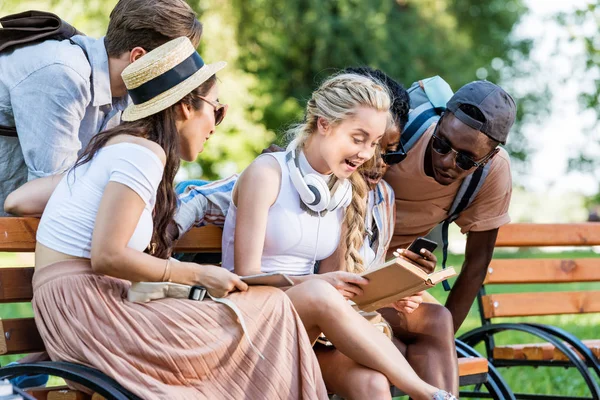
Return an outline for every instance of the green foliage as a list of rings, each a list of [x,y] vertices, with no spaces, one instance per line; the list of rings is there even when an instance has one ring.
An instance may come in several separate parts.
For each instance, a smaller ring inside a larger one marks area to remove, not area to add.
[[[221,75],[221,100],[230,104],[228,116],[209,142],[196,167],[188,165],[189,177],[214,179],[241,170],[266,146],[291,123],[301,119],[305,101],[321,80],[347,66],[368,65],[382,69],[406,85],[424,77],[439,75],[445,78],[455,89],[475,79],[484,78],[501,83],[517,98],[519,122],[531,121],[532,116],[540,115],[540,105],[547,94],[543,89],[535,93],[517,93],[509,83],[530,73],[536,68],[524,68],[532,43],[526,40],[515,40],[510,32],[527,11],[523,0],[494,0],[483,3],[475,0],[234,0],[226,1],[188,0],[204,24],[204,34],[200,49],[201,54],[209,62],[221,59],[230,62],[228,67]],[[3,0],[0,9],[1,15],[31,9],[39,9],[53,11],[89,35],[99,37],[105,33],[109,12],[117,1],[85,0]],[[525,160],[530,150],[518,124],[511,134],[508,149],[516,159]]]
[[[526,10],[522,1],[492,1],[484,3],[468,0],[391,1],[387,0],[360,1],[356,0],[232,0],[239,25],[237,41],[245,51],[240,54],[239,62],[242,69],[258,76],[260,85],[254,88],[254,92],[269,98],[263,121],[268,129],[280,131],[291,120],[300,118],[305,101],[319,82],[329,75],[347,66],[366,65],[380,68],[406,85],[424,77],[439,75],[445,78],[455,89],[479,77],[495,81],[507,81],[524,73],[514,65],[528,56],[532,43],[527,40],[514,41],[509,34]],[[525,93],[521,95],[525,101],[522,105],[518,95],[519,117],[525,121],[524,115],[538,110],[537,103],[548,93],[542,90],[538,93]],[[530,151],[518,127],[512,133],[510,150],[517,159],[525,159]]]

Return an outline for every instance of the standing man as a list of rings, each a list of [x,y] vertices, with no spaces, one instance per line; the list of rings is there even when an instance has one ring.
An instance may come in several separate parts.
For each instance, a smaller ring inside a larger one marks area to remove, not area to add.
[[[184,0],[120,0],[111,13],[106,37],[98,39],[78,35],[63,41],[49,40],[8,50],[0,54],[0,121],[1,133],[16,127],[17,135],[0,136],[0,205],[9,193],[29,180],[62,173],[72,166],[80,153],[96,133],[113,127],[121,122],[121,112],[128,103],[127,91],[120,74],[126,66],[146,53],[176,37],[187,36],[197,47],[202,33],[202,27],[194,12]],[[0,207],[0,216],[9,215]]]
[[[405,160],[391,167],[384,178],[394,189],[396,206],[396,223],[390,249],[405,248],[417,237],[425,235],[446,218],[463,180],[477,169],[491,163],[487,177],[473,201],[455,221],[467,238],[464,263],[461,272],[450,293],[446,305],[453,316],[455,332],[464,321],[485,277],[489,263],[492,257],[499,227],[510,222],[508,211],[512,190],[510,160],[507,151],[497,146],[505,144],[516,114],[516,105],[511,96],[498,86],[488,81],[474,81],[460,88],[448,102],[446,112],[437,123],[432,124],[410,150]]]

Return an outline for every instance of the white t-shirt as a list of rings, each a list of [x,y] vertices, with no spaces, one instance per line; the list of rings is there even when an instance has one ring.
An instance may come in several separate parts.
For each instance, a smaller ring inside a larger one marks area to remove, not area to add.
[[[148,247],[153,233],[153,222],[152,213],[155,203],[158,186],[162,178],[164,167],[158,156],[146,147],[131,143],[119,143],[102,147],[90,161],[66,173],[53,193],[43,213],[37,232],[37,241],[49,248],[73,256],[90,258],[92,235],[98,210],[106,185],[111,181],[120,183],[135,191],[146,204],[135,230],[127,246],[142,251]]]

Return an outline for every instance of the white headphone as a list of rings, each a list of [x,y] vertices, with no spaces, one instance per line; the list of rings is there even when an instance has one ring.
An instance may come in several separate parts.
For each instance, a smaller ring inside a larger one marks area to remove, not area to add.
[[[326,181],[319,175],[312,173],[304,175],[300,168],[298,159],[297,138],[288,145],[286,152],[286,162],[293,185],[298,192],[301,200],[310,210],[319,213],[326,210],[333,211],[341,207],[347,207],[350,203],[352,199],[352,187],[350,182],[346,179],[337,181],[332,189],[330,190]]]

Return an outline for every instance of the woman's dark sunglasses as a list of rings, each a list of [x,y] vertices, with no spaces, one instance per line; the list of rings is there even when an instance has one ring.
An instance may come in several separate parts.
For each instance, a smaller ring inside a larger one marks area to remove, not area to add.
[[[382,153],[381,156],[383,160],[383,161],[386,165],[391,166],[399,163],[403,161],[407,156],[407,155],[406,151],[405,151],[401,141],[399,143],[399,148],[397,151],[391,152]]]
[[[466,171],[471,169],[475,167],[481,167],[497,152],[496,148],[482,159],[483,160],[477,161],[473,160],[473,159],[460,151],[455,150],[446,139],[440,137],[436,135],[439,126],[439,122],[433,135],[432,146],[434,151],[441,155],[446,155],[451,152],[455,153],[456,157],[455,162],[458,167]]]
[[[201,99],[212,106],[213,106],[214,110],[215,120],[215,125],[219,125],[224,119],[228,108],[228,104],[222,104],[217,101],[212,101],[202,96],[197,96]]]

